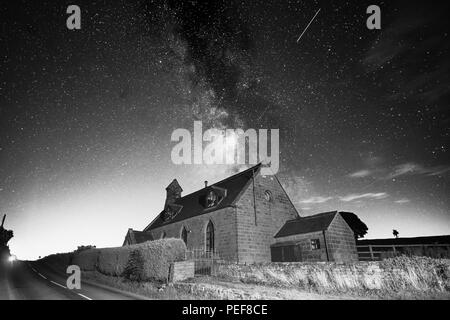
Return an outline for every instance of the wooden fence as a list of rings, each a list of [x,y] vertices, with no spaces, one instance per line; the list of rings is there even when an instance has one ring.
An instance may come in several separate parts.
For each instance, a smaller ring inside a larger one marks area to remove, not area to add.
[[[434,258],[450,258],[450,244],[419,244],[397,245],[373,245],[366,244],[362,245],[357,245],[357,249],[358,255],[360,261],[379,261],[387,258],[396,256],[403,255],[426,256]]]

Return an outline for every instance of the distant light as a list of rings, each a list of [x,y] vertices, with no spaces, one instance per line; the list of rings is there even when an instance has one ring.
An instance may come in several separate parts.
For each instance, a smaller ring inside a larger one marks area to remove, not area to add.
[[[16,257],[12,255],[8,258],[9,262],[14,262],[16,259]]]

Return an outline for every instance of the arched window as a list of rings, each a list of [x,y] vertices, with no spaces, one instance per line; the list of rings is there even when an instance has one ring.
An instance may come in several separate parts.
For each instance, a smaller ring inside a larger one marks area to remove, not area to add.
[[[166,233],[164,230],[161,235],[161,239],[167,238],[166,237]]]
[[[185,227],[183,226],[181,233],[181,238],[187,246],[187,244],[188,233]]]
[[[267,190],[266,189],[264,196],[266,200],[266,201],[271,202],[272,202],[272,198],[273,199],[271,191]]]
[[[206,229],[206,251],[209,252],[213,252],[215,251],[214,244],[214,227],[211,221],[209,221],[209,222]]]

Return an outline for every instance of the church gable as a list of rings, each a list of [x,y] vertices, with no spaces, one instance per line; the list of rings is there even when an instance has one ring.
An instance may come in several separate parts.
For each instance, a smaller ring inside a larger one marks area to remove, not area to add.
[[[143,232],[134,230],[130,228],[127,232],[123,245],[123,246],[128,245],[138,244],[141,243],[154,240],[151,234],[147,232]]]
[[[285,217],[291,217],[287,220],[298,218],[299,214],[285,190],[275,175],[267,176],[262,175],[258,167],[255,171],[254,178],[250,179],[247,184],[242,190],[241,193],[235,201],[237,206],[243,208],[249,212],[258,212],[273,215],[273,217],[279,216],[286,221]]]
[[[263,176],[258,169],[255,173],[254,179],[250,179],[236,203],[237,212],[238,238],[238,247],[247,249],[239,252],[239,262],[259,262],[270,261],[270,246],[274,241],[274,236],[287,220],[295,219],[300,216],[276,176]]]

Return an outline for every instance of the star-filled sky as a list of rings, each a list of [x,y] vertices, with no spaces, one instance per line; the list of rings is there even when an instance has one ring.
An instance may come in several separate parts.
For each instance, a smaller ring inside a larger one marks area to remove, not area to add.
[[[280,129],[280,168],[278,175],[302,217],[328,210],[353,211],[370,227],[366,238],[391,237],[394,227],[403,236],[450,234],[450,164],[449,153],[450,123],[450,75],[448,3],[436,1],[207,1],[33,1],[7,0],[1,7],[0,66],[0,212],[8,215],[6,227],[14,230],[16,236],[10,243],[11,250],[21,258],[31,259],[57,252],[71,251],[79,245],[120,246],[128,228],[143,229],[163,208],[166,186],[176,177],[187,194],[202,187],[204,180],[214,182],[241,169],[230,165],[174,165],[171,160],[171,133],[179,127],[192,131],[194,121],[203,121],[204,128]],[[366,8],[373,3],[381,7],[381,30],[368,30]],[[67,5],[77,4],[81,10],[81,30],[67,30]],[[318,13],[299,41],[299,37],[319,9]]]

